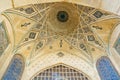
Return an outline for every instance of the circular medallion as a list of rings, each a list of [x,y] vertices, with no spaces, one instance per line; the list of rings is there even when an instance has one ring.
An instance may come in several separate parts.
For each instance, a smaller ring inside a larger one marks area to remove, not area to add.
[[[65,11],[59,11],[57,15],[57,17],[58,21],[63,22],[67,22],[69,17],[68,13]]]
[[[63,35],[69,34],[69,33],[73,32],[74,29],[76,29],[79,23],[79,13],[76,6],[71,3],[67,3],[63,2],[64,3],[57,3],[50,7],[49,11],[48,12],[47,21],[48,29],[56,33]]]

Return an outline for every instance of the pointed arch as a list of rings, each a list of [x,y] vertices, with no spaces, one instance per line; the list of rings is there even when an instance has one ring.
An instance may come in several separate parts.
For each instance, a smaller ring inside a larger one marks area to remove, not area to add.
[[[14,55],[5,73],[2,78],[2,80],[20,80],[23,72],[24,70],[24,65],[25,67],[24,60],[24,59],[21,55],[17,54],[15,55]]]
[[[41,71],[34,75],[32,79],[30,80],[91,80],[90,77],[85,74],[81,71],[75,69],[71,67],[64,64],[59,64],[55,65],[51,67]]]
[[[96,66],[101,79],[102,80],[120,80],[120,76],[113,65],[109,58],[105,56],[103,56],[99,59],[98,60]]]

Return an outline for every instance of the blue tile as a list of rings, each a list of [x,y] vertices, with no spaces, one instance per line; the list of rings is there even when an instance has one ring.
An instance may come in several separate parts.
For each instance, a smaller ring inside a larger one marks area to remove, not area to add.
[[[99,73],[101,80],[120,80],[120,76],[112,64],[109,58],[107,57],[101,57],[97,62],[97,69]]]

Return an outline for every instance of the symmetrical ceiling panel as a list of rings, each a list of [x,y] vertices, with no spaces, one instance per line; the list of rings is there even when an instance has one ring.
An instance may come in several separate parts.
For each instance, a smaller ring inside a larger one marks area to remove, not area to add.
[[[7,10],[2,14],[6,15],[9,20],[13,26],[14,31],[15,43],[18,54],[21,48],[19,47],[28,46],[31,42],[31,46],[35,46],[34,47],[23,48],[30,51],[26,51],[25,51],[23,55],[27,55],[27,57],[32,58],[37,55],[41,52],[45,53],[49,53],[53,51],[64,51],[69,52],[70,49],[74,49],[75,51],[79,52],[77,55],[81,55],[79,53],[82,53],[86,58],[87,59],[91,61],[94,59],[93,57],[108,53],[107,52],[108,43],[108,39],[112,30],[114,27],[120,20],[119,18],[116,18],[117,15],[98,9],[97,9],[90,7],[71,3],[63,2],[58,2],[54,3],[48,3],[36,4],[28,5],[12,9]],[[66,44],[69,45],[69,49],[65,49],[67,48]],[[31,53],[27,53],[27,52],[31,51]]]

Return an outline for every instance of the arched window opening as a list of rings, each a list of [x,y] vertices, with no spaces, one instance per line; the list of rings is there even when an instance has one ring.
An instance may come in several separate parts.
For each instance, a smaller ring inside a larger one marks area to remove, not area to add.
[[[24,63],[24,60],[22,56],[17,54],[18,55],[14,55],[13,58],[10,63],[2,79],[3,80],[20,80],[23,72],[24,70],[24,65],[25,67]]]
[[[91,80],[87,75],[82,72],[78,70],[76,70],[72,68],[62,64],[58,64],[60,65],[57,65],[42,71],[43,72],[40,72],[31,79],[32,80]]]
[[[120,54],[120,33],[116,41],[115,42],[114,47],[116,51]]]
[[[120,80],[120,76],[114,67],[112,63],[109,58],[104,56],[105,57],[101,57],[97,62],[97,66],[96,64],[98,72],[100,76],[101,80]]]

